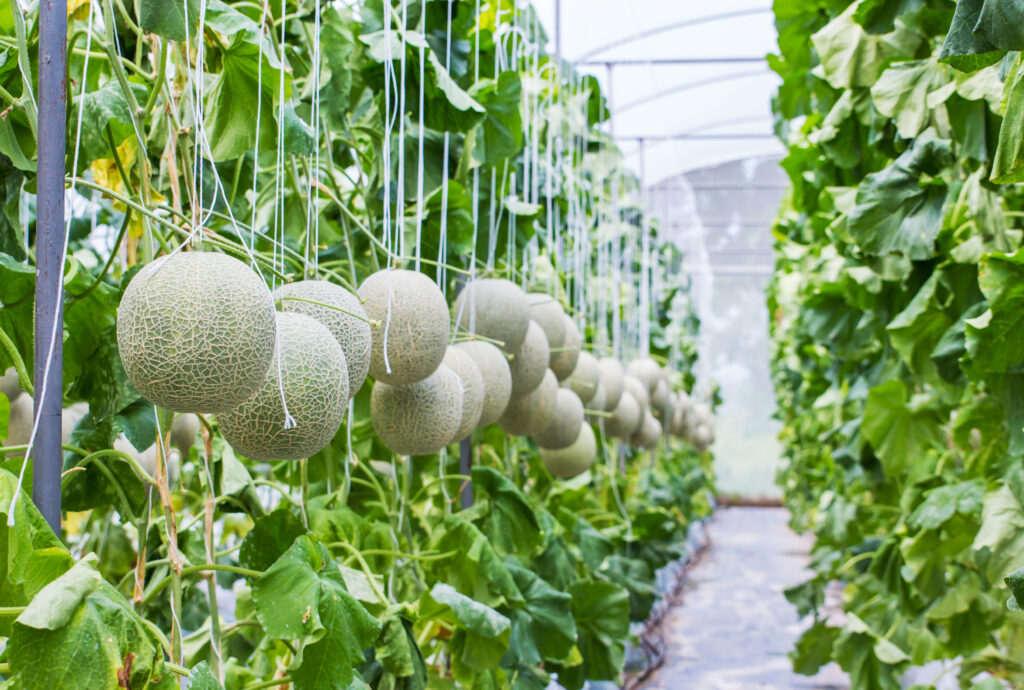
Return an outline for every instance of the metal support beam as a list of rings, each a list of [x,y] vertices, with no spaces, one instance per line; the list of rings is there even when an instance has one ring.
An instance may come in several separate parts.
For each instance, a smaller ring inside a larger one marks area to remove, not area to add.
[[[38,420],[34,451],[33,478],[33,500],[50,526],[59,536],[61,523],[61,474],[62,468],[61,421],[62,409],[63,265],[65,226],[64,210],[66,131],[67,0],[42,0],[39,4],[39,35],[38,58],[39,67],[38,114],[36,264],[34,353],[35,413]]]
[[[622,141],[650,141],[660,142],[684,140],[735,140],[758,139],[777,139],[777,135],[770,133],[724,133],[720,134],[684,134],[662,135],[615,135],[615,139]]]
[[[610,64],[617,66],[647,66],[680,65],[729,64],[767,64],[764,56],[730,56],[726,57],[703,57],[635,59],[578,61],[573,63],[576,68],[600,66]]]

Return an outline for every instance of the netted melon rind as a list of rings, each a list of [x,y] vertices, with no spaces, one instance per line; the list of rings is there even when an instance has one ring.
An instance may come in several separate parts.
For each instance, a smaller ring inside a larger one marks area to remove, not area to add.
[[[623,390],[623,380],[625,373],[624,367],[617,359],[610,357],[603,357],[598,362],[601,384],[605,391],[605,403],[604,410],[611,413],[619,403]]]
[[[580,475],[593,465],[597,452],[595,435],[592,428],[587,424],[582,424],[577,437],[569,447],[558,450],[540,448],[540,457],[544,465],[552,475],[558,478],[568,479]]]
[[[628,443],[635,448],[654,449],[660,440],[662,435],[662,425],[654,416],[650,410],[647,409],[644,418],[637,432],[629,438]]]
[[[624,392],[628,392],[631,394],[642,409],[646,409],[650,404],[649,392],[647,386],[639,379],[627,373],[623,380]]]
[[[348,405],[348,376],[344,353],[336,339],[327,328],[313,318],[297,313],[278,313],[277,318],[281,357],[276,356],[259,389],[250,399],[232,409],[216,415],[220,429],[226,441],[240,454],[257,461],[282,460],[296,460],[312,456],[329,444],[343,421]],[[288,411],[295,421],[294,428],[285,429],[285,414],[280,391],[282,385]]]
[[[643,383],[647,389],[649,394],[653,393],[654,387],[658,381],[663,377],[662,368],[656,361],[650,358],[642,358],[629,363],[627,370],[627,374],[635,377]]]
[[[583,403],[589,404],[597,390],[600,377],[600,372],[597,359],[588,352],[584,351],[579,354],[576,367],[567,380],[569,386],[579,397]]]
[[[561,304],[552,296],[542,293],[528,293],[527,297],[529,301],[531,318],[544,330],[551,348],[558,348],[564,342],[566,325],[566,314]]]
[[[627,391],[622,395],[611,417],[606,418],[604,422],[604,428],[607,435],[614,438],[626,438],[632,435],[643,421],[643,410],[632,394]]]
[[[553,372],[546,370],[539,386],[526,396],[512,399],[507,408],[498,421],[499,426],[509,435],[518,436],[527,435],[543,426],[554,411],[557,398],[558,384]]]
[[[117,339],[121,361],[131,381],[144,397],[163,408],[179,412],[217,412],[234,407],[252,396],[263,382],[271,363],[275,345],[275,311],[272,297],[261,277],[243,262],[226,255],[212,252],[188,252],[162,258],[142,268],[127,286],[117,313]]]
[[[506,279],[479,279],[471,282],[460,292],[452,307],[451,316],[459,329],[501,342],[506,352],[514,353],[519,349],[527,335],[530,318],[530,306],[525,292],[516,284]]]
[[[399,455],[427,455],[438,452],[450,442],[458,430],[462,415],[462,388],[458,377],[447,365],[441,364],[435,372],[421,381],[399,386],[376,381],[371,396],[371,418],[377,436],[388,449]]]
[[[569,377],[576,366],[582,343],[581,335],[574,321],[566,315],[565,320],[565,336],[560,346],[551,350],[550,367],[560,382]]]
[[[274,294],[275,299],[280,300],[284,312],[302,313],[319,321],[335,336],[344,352],[349,373],[349,397],[354,397],[363,384],[370,368],[372,344],[372,331],[365,311],[359,298],[341,286],[323,280],[305,280],[280,286]]]
[[[493,344],[483,341],[470,341],[459,343],[456,347],[468,353],[474,360],[478,367],[482,377],[485,391],[483,407],[477,427],[483,427],[497,422],[508,406],[511,397],[512,383],[511,372],[506,354]]]
[[[530,321],[526,336],[521,345],[515,353],[510,364],[510,368],[512,379],[512,399],[520,398],[528,394],[537,388],[548,370],[549,352],[549,345],[543,331],[536,322]]]
[[[485,391],[484,380],[479,368],[471,355],[458,347],[450,346],[447,351],[443,363],[459,377],[462,388],[462,412],[460,424],[458,430],[449,442],[458,442],[468,437],[477,426],[484,406]]]
[[[539,447],[554,450],[563,449],[571,445],[579,435],[579,429],[584,423],[584,409],[583,404],[577,395],[571,390],[559,388],[556,394],[555,408],[548,421],[540,430],[534,432],[531,436]]]
[[[447,347],[450,333],[448,307],[440,290],[435,283],[422,273],[401,269],[380,270],[365,279],[358,291],[368,317],[379,324],[372,327],[372,347],[369,373],[375,380],[394,385],[408,384],[423,380],[435,372],[442,361]],[[385,336],[387,340],[387,363],[391,366],[388,374],[384,354]],[[389,315],[389,296],[391,306]]]

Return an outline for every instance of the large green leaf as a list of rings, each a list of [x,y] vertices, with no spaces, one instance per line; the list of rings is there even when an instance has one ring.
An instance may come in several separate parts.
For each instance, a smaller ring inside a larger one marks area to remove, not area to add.
[[[871,88],[872,101],[879,112],[895,121],[898,134],[905,138],[912,138],[921,133],[928,125],[933,113],[928,100],[930,93],[951,80],[950,69],[930,59],[895,64],[886,69]]]
[[[943,43],[939,59],[957,69],[965,72],[978,70],[998,62],[1005,53],[994,45],[986,38],[975,31],[980,13],[987,0],[959,0],[956,9],[952,24]]]
[[[624,663],[624,642],[629,632],[629,606],[628,595],[624,589],[612,583],[595,581],[583,581],[575,584],[570,588],[573,615],[579,632],[578,646],[583,658],[582,664],[569,670],[587,680],[615,680],[620,672]]]
[[[196,34],[200,18],[200,0],[181,0],[141,0],[139,7],[139,20],[141,28],[145,31],[155,33],[168,39],[176,41],[185,41],[188,37],[194,44],[197,39]]]
[[[893,380],[872,388],[865,403],[861,430],[876,452],[888,476],[897,478],[910,469],[918,471],[927,465],[927,452],[941,447],[943,440],[941,420],[928,401],[910,398],[906,385],[902,381]]]
[[[995,183],[1011,183],[1024,182],[1024,120],[1017,115],[1024,109],[1024,66],[1024,58],[1018,57],[1016,72],[1011,83],[1006,101],[1006,115],[999,133],[999,141],[995,156],[991,178]]]
[[[522,97],[522,87],[518,72],[501,72],[495,80],[482,80],[476,83],[470,93],[486,110],[486,116],[478,128],[475,141],[474,156],[480,162],[493,167],[519,152],[523,144],[523,127],[520,112],[520,104]]]
[[[523,596],[524,604],[511,606],[509,616],[512,623],[509,650],[517,662],[533,666],[546,660],[563,661],[571,651],[576,639],[576,624],[571,611],[572,597],[567,593],[556,590],[531,571],[512,563],[508,563],[508,568]]]
[[[475,490],[480,489],[486,496],[486,502],[476,503],[482,515],[482,530],[498,550],[507,553],[515,553],[523,557],[529,557],[541,544],[541,533],[536,514],[521,490],[515,483],[493,468],[482,466],[472,467],[472,476]]]
[[[967,350],[970,356],[970,366],[973,371],[998,373],[1018,368],[1024,361],[1024,353],[1019,346],[1024,333],[1024,252],[1018,251],[1012,254],[991,254],[984,257],[979,265],[979,284],[988,302],[989,310],[977,317],[966,322]]]
[[[448,645],[452,655],[453,674],[462,680],[474,678],[480,673],[496,669],[509,644],[511,621],[499,612],[460,593],[448,584],[438,583],[421,598],[420,615],[426,619],[441,617],[458,624]]]
[[[997,582],[1019,566],[1021,554],[1024,553],[1024,507],[1009,485],[1002,484],[985,495],[981,527],[974,539],[973,549],[986,551],[985,572],[990,581]]]
[[[813,35],[811,40],[820,60],[826,79],[833,88],[868,87],[875,82],[887,62],[900,57],[911,57],[921,40],[921,36],[900,25],[891,33],[876,35],[870,34],[853,19],[860,3],[855,1],[842,13]]]
[[[442,553],[452,553],[453,555],[435,562],[434,569],[439,580],[451,584],[458,591],[485,605],[496,606],[507,601],[520,601],[521,596],[510,574],[491,543],[477,527],[460,516],[448,516],[435,532],[433,548]]]

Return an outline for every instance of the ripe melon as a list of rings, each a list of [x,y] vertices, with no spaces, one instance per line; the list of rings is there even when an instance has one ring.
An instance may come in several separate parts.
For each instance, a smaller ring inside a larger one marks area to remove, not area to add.
[[[649,394],[653,392],[655,384],[661,377],[661,367],[657,362],[650,358],[643,358],[629,363],[627,370],[627,374],[634,376],[642,382],[648,390]]]
[[[296,313],[277,313],[277,325],[280,349],[256,394],[238,406],[216,415],[223,437],[241,454],[255,461],[296,460],[314,455],[329,444],[343,421],[349,403],[347,367],[344,354],[338,342],[327,328],[311,317]],[[295,421],[293,428],[285,429],[285,415],[279,386],[283,386],[288,411]]]
[[[359,295],[369,318],[380,323],[372,327],[372,347],[369,373],[375,380],[394,385],[408,384],[423,380],[435,372],[444,358],[450,334],[448,308],[443,295],[435,283],[422,273],[401,269],[380,270],[367,278],[359,288]],[[385,339],[387,359],[385,363]]]
[[[462,414],[459,429],[449,442],[458,442],[468,437],[477,426],[483,410],[485,394],[484,381],[480,370],[472,356],[458,347],[450,346],[444,358],[444,364],[456,374],[460,381],[462,392]]]
[[[129,283],[118,309],[117,340],[122,363],[133,384],[146,398],[164,408],[180,412],[217,412],[229,409],[252,397],[266,377],[275,348],[275,310],[272,296],[260,276],[240,260],[215,252],[188,252],[158,259],[142,268]]]
[[[623,365],[616,359],[611,357],[603,357],[598,362],[601,384],[605,391],[605,403],[604,410],[611,413],[619,403],[623,390],[623,380],[625,373]]]
[[[590,411],[603,412],[605,408],[606,394],[603,386],[599,380],[596,388],[596,392],[589,402],[585,404],[585,409]],[[599,420],[604,419],[603,415],[586,414],[588,422],[596,424]]]
[[[703,452],[713,444],[715,440],[715,436],[711,426],[701,423],[696,428],[693,432],[690,440],[692,444],[699,452]]]
[[[482,427],[495,423],[505,411],[511,398],[512,380],[510,367],[505,353],[494,345],[484,341],[467,341],[454,346],[470,355],[476,364],[482,377],[484,392],[483,406],[477,426]]]
[[[549,345],[542,329],[536,322],[530,321],[526,337],[519,348],[515,351],[510,364],[512,383],[512,400],[524,396],[537,388],[548,370],[549,352]]]
[[[155,443],[142,451],[138,451],[122,434],[113,442],[113,449],[130,456],[151,476],[155,475],[157,459],[157,447]],[[178,476],[178,470],[182,457],[177,449],[171,448],[165,460],[165,466],[169,485],[175,483]]]
[[[559,388],[556,393],[555,409],[545,424],[538,430],[530,434],[534,441],[542,448],[558,450],[570,446],[578,436],[580,426],[584,425],[584,407],[579,397],[571,390]]]
[[[597,359],[591,353],[583,351],[579,355],[576,367],[568,379],[568,385],[579,397],[583,403],[589,404],[596,392],[600,377],[600,372]]]
[[[529,301],[531,318],[539,324],[547,337],[550,347],[557,348],[565,341],[566,315],[562,306],[556,299],[549,295],[542,293],[529,293],[527,296]]]
[[[604,428],[607,435],[614,438],[626,438],[633,435],[643,421],[643,410],[631,392],[625,391],[622,396],[611,417],[606,418],[604,422]]]
[[[197,415],[193,414],[176,415],[173,421],[170,439],[171,444],[180,452],[182,459],[188,459],[190,450],[194,444],[201,427],[200,421]]]
[[[24,392],[20,387],[18,375],[15,367],[9,367],[0,378],[0,392],[12,402]]]
[[[348,384],[350,398],[354,397],[363,384],[369,371],[372,345],[371,327],[360,299],[342,287],[324,280],[305,280],[284,285],[275,291],[274,298],[280,301],[284,312],[302,313],[315,319],[325,326],[338,341],[345,355],[350,377]]]
[[[553,372],[545,370],[541,384],[528,394],[518,398],[513,398],[498,421],[499,426],[509,435],[518,436],[527,435],[543,427],[554,412],[557,400],[558,384]]]
[[[471,282],[460,292],[452,307],[452,318],[458,328],[501,342],[506,353],[515,353],[524,342],[530,322],[530,305],[525,292],[513,282],[503,279],[479,279]]]
[[[650,410],[647,410],[639,429],[628,440],[629,445],[637,448],[654,449],[660,440],[662,435],[662,425],[654,416]]]
[[[665,407],[669,399],[671,391],[665,380],[657,379],[654,384],[651,394],[651,400],[650,404],[652,409],[660,413]]]
[[[374,386],[371,398],[371,417],[376,434],[383,444],[393,452],[400,455],[428,455],[439,451],[449,444],[458,431],[462,420],[462,387],[458,376],[448,366],[441,364],[436,371],[425,379],[409,384],[397,386],[377,381]]]
[[[556,348],[552,348],[550,363],[550,367],[560,382],[569,377],[576,366],[580,352],[582,341],[580,333],[574,321],[566,315],[565,320],[565,335],[561,344]]]
[[[642,409],[648,408],[650,403],[649,396],[649,392],[647,386],[639,379],[634,376],[627,374],[623,380],[624,391],[631,394]]]
[[[582,424],[577,437],[571,445],[563,449],[540,449],[540,457],[544,465],[553,476],[567,479],[577,476],[590,468],[596,458],[597,451],[595,435],[591,427],[587,424]]]

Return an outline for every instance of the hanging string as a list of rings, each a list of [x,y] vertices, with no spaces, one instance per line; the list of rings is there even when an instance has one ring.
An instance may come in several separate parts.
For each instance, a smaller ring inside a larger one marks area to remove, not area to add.
[[[405,216],[405,139],[406,117],[406,78],[407,56],[407,0],[400,0],[401,20],[401,26],[399,31],[400,51],[400,77],[397,83],[398,92],[397,116],[399,129],[398,140],[398,171],[396,189],[395,216],[395,230],[396,240],[394,245],[397,250],[398,256],[405,256],[404,224]]]
[[[418,102],[419,124],[417,147],[418,151],[417,161],[416,224],[415,270],[419,272],[421,264],[421,251],[424,214],[424,181],[425,173],[424,152],[425,130],[425,79],[427,16],[427,0],[421,0],[421,20],[422,38],[419,48],[419,69]]]
[[[321,34],[321,6],[318,0],[314,5],[314,38],[312,50],[312,73],[311,78],[313,82],[309,126],[313,131],[313,152],[306,157],[309,168],[307,186],[306,239],[304,261],[304,271],[307,276],[316,274],[315,268],[318,267],[319,239],[319,187],[318,183],[320,172],[320,131],[319,122],[321,65],[322,61],[320,44]],[[310,271],[311,261],[314,268],[314,272]]]
[[[443,135],[441,208],[439,242],[436,272],[436,280],[443,294],[446,293],[447,278],[446,273],[447,231],[449,191],[449,172],[450,132],[446,130]],[[445,70],[451,72],[452,16],[453,0],[448,0],[446,9]]]

